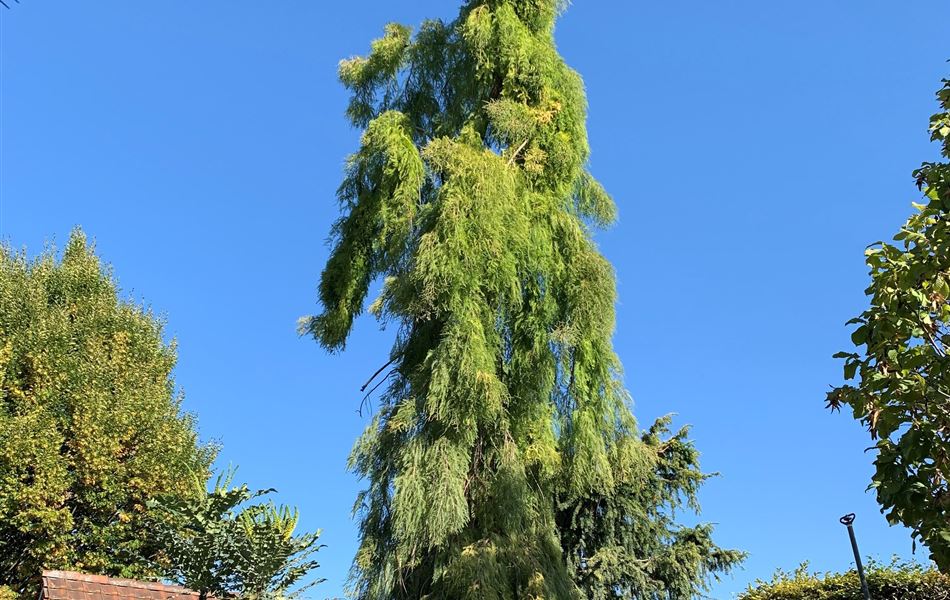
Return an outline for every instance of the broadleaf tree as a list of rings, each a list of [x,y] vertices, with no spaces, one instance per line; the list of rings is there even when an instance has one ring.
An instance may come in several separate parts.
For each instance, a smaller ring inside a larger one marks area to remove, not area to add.
[[[34,258],[5,246],[0,247],[0,582],[21,595],[34,596],[41,568],[67,568],[117,576],[144,577],[156,575],[150,559],[156,547],[149,525],[148,500],[161,495],[182,495],[179,480],[208,475],[215,448],[199,443],[193,418],[181,411],[181,399],[171,375],[175,362],[175,346],[164,341],[161,321],[145,308],[121,299],[115,279],[100,262],[80,230],[71,235],[60,258],[53,248]]]
[[[206,481],[196,478],[192,482],[194,493],[187,496],[167,496],[154,499],[150,502],[155,514],[154,529],[160,548],[157,563],[167,578],[197,592],[204,598],[236,597],[248,600],[279,600],[296,598],[321,581],[310,576],[319,565],[314,555],[322,547],[319,543],[320,531],[297,533],[299,514],[295,508],[256,500],[275,491],[271,489],[253,491],[246,485],[232,486],[233,470],[219,476],[210,490],[206,490]]]
[[[642,598],[687,598],[742,558],[711,543],[708,526],[679,528],[670,513],[684,499],[695,507],[695,490],[706,477],[698,471],[697,454],[682,432],[667,439],[664,421],[643,435],[637,428],[621,378],[621,365],[613,350],[615,287],[613,270],[591,239],[591,227],[610,224],[616,212],[612,199],[587,169],[586,101],[581,79],[560,57],[554,45],[554,23],[564,4],[561,0],[471,0],[463,4],[456,20],[427,20],[416,30],[390,24],[367,56],[342,61],[339,76],[352,95],[346,114],[363,133],[359,150],[349,158],[339,194],[342,216],[333,229],[333,249],[318,286],[323,313],[303,320],[301,326],[330,351],[342,350],[374,280],[382,280],[381,292],[367,310],[399,330],[377,385],[385,384],[374,419],[354,447],[349,464],[368,484],[355,503],[362,540],[351,573],[352,593],[364,600],[410,598],[547,599],[624,597],[632,591]]]
[[[849,323],[857,325],[851,336],[857,351],[841,352],[834,356],[844,359],[844,376],[856,383],[843,385],[828,393],[828,405],[833,409],[849,406],[855,418],[865,424],[876,441],[875,473],[871,484],[890,524],[904,524],[929,549],[930,555],[942,571],[950,573],[950,357],[946,356],[950,347],[950,162],[926,162],[913,174],[924,198],[890,243],[873,243],[865,252],[871,280],[866,292],[870,300],[869,308]],[[942,158],[950,160],[950,81],[945,80],[937,95],[942,109],[931,118],[930,131],[933,140],[941,144]]]

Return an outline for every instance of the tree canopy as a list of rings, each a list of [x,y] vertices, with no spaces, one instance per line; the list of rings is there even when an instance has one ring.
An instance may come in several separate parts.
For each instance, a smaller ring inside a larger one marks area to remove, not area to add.
[[[181,398],[170,375],[175,363],[175,347],[162,339],[162,323],[148,309],[120,299],[116,281],[100,263],[80,231],[72,233],[59,261],[53,248],[34,259],[5,247],[0,248],[0,582],[21,593],[32,585],[43,568],[69,568],[119,576],[143,577],[155,574],[149,560],[155,548],[148,526],[148,500],[157,496],[184,494],[179,482],[207,475],[215,449],[199,443],[193,419],[181,412]]]
[[[609,598],[636,591],[643,598],[684,598],[703,588],[708,577],[729,569],[741,554],[719,549],[710,539],[710,527],[680,528],[669,514],[682,501],[697,508],[695,492],[704,479],[685,431],[666,439],[665,421],[644,433],[637,430],[613,346],[615,292],[613,269],[591,240],[591,229],[614,221],[615,203],[587,169],[586,101],[581,78],[563,62],[554,45],[554,22],[564,3],[558,0],[472,0],[464,3],[455,21],[426,20],[415,33],[402,25],[388,25],[367,56],[342,61],[339,76],[352,95],[346,114],[363,132],[360,149],[350,157],[338,195],[343,215],[333,228],[333,250],[319,282],[323,313],[303,321],[303,327],[331,352],[343,349],[355,318],[364,310],[371,282],[382,278],[382,289],[368,311],[399,330],[378,384],[386,384],[375,417],[353,450],[350,465],[369,485],[356,502],[362,540],[352,571],[352,590],[360,599],[433,598]]]
[[[857,383],[840,386],[827,395],[830,408],[851,407],[854,417],[866,425],[876,443],[875,473],[871,485],[889,522],[909,526],[915,539],[922,541],[941,570],[950,572],[950,358],[946,355],[950,342],[950,164],[946,162],[927,162],[913,174],[925,198],[890,243],[873,243],[865,252],[872,282],[866,291],[871,307],[848,323],[857,325],[851,337],[858,351],[837,353],[836,357],[845,359],[844,377]],[[945,80],[938,96],[942,111],[932,116],[930,130],[933,140],[941,144],[942,157],[950,160],[950,81]]]
[[[81,231],[75,230],[60,258],[52,247],[33,260],[0,246],[0,595],[32,596],[41,570],[58,568],[143,579],[167,577],[202,592],[254,599],[292,598],[315,583],[302,581],[319,565],[313,560],[319,533],[296,533],[298,511],[269,502],[244,505],[250,500],[274,490],[253,493],[245,486],[230,488],[230,476],[219,478],[212,490],[207,489],[215,447],[199,444],[193,418],[181,412],[181,399],[171,375],[175,362],[175,346],[163,340],[162,323],[149,310],[120,299],[116,281],[98,259]]]

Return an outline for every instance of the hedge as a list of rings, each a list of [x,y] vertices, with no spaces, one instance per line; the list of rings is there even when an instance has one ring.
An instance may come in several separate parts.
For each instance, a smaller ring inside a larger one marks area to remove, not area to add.
[[[808,571],[808,564],[804,563],[792,573],[779,570],[769,582],[758,580],[739,596],[737,600],[863,600],[859,577],[855,570],[842,573],[813,573]],[[942,574],[932,567],[927,567],[914,563],[899,562],[895,560],[889,564],[871,563],[865,568],[865,572],[872,600],[950,600],[950,576]]]

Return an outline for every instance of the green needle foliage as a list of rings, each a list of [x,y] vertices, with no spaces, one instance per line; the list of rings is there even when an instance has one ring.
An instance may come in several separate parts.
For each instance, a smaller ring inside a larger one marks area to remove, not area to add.
[[[851,407],[854,417],[866,425],[876,442],[875,474],[871,485],[890,524],[902,523],[913,531],[914,539],[924,542],[941,571],[950,573],[950,367],[947,351],[950,346],[950,163],[926,163],[914,173],[926,204],[915,204],[918,212],[909,218],[895,237],[895,244],[876,243],[865,252],[872,282],[865,292],[870,298],[870,308],[849,323],[858,325],[851,337],[859,352],[839,352],[836,357],[845,359],[844,378],[857,380],[856,385],[844,385],[828,393],[830,408]],[[931,119],[931,138],[941,144],[944,158],[950,159],[950,81],[946,81],[937,95],[943,109]]]
[[[204,479],[193,479],[194,494],[184,498],[171,496],[151,501],[156,510],[155,530],[161,546],[160,562],[167,577],[205,597],[236,597],[248,600],[277,600],[295,598],[320,581],[301,582],[319,565],[313,556],[322,547],[318,543],[320,532],[295,534],[299,512],[286,506],[276,506],[272,502],[252,504],[248,503],[275,490],[252,491],[245,485],[231,487],[233,471],[218,478],[212,490],[206,492]]]
[[[704,581],[730,569],[743,558],[743,553],[719,548],[712,542],[712,526],[677,527],[671,512],[684,506],[698,512],[697,490],[709,476],[698,470],[698,452],[686,438],[688,430],[684,428],[668,436],[668,417],[659,420],[639,438],[631,436],[621,438],[611,451],[613,485],[609,488],[578,495],[562,492],[559,498],[557,523],[569,569],[584,598],[602,600],[613,598],[676,599],[692,598],[704,589]]]
[[[363,133],[361,147],[349,160],[339,194],[343,215],[333,229],[334,246],[318,289],[324,312],[303,322],[303,327],[330,351],[341,350],[374,280],[383,279],[381,292],[368,308],[379,320],[399,328],[388,364],[379,371],[388,383],[375,418],[353,450],[350,466],[369,483],[354,507],[361,520],[361,543],[352,571],[352,592],[366,600],[407,598],[547,599],[628,597],[687,598],[740,559],[739,553],[720,550],[711,542],[708,525],[684,530],[672,523],[671,511],[682,502],[695,508],[695,491],[706,477],[697,468],[697,454],[682,432],[667,439],[665,420],[642,436],[630,411],[613,348],[615,285],[612,268],[592,243],[590,227],[612,223],[616,207],[587,169],[586,102],[581,78],[565,65],[555,48],[552,28],[564,2],[556,0],[471,0],[453,22],[426,21],[413,36],[409,28],[391,24],[366,57],[342,61],[339,76],[352,94],[347,116]]]
[[[149,311],[119,299],[115,281],[102,266],[80,231],[73,232],[59,261],[53,249],[34,259],[0,246],[0,584],[35,597],[35,584],[42,568],[67,568],[128,577],[147,577],[155,574],[149,559],[155,548],[149,525],[148,500],[157,496],[184,494],[178,482],[207,473],[214,449],[198,444],[193,420],[180,412],[180,399],[170,375],[175,363],[175,348],[163,342],[161,325]]]

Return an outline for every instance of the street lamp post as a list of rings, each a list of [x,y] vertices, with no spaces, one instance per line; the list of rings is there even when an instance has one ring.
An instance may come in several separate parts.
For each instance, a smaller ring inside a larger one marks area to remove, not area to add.
[[[847,527],[848,532],[855,560],[857,571],[860,579],[863,595],[865,600],[871,600],[871,598],[864,573],[863,567],[854,531],[852,525],[855,519],[855,513],[850,513],[840,518],[839,522]]]

